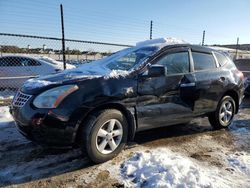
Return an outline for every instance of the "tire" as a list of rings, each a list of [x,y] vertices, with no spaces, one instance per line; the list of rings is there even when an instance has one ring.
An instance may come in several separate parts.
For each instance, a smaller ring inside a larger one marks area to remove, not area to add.
[[[81,136],[81,147],[83,154],[87,154],[90,160],[96,163],[101,163],[109,160],[113,158],[119,154],[123,149],[127,143],[128,131],[128,124],[126,119],[124,115],[119,111],[115,109],[107,109],[98,112],[91,115],[86,122],[86,125],[83,125]],[[110,127],[111,129],[113,125],[113,130],[111,133]]]
[[[229,126],[232,122],[236,111],[236,107],[234,99],[230,96],[224,96],[219,103],[215,112],[211,113],[208,117],[210,123],[213,128],[216,129],[228,128]],[[223,114],[224,111],[224,116]]]

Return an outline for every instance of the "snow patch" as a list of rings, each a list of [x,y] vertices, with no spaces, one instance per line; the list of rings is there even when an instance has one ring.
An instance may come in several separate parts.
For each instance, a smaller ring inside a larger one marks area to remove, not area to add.
[[[119,70],[112,70],[109,74],[105,76],[106,80],[108,78],[116,78],[123,77],[127,76],[130,72],[129,71]]]
[[[144,151],[136,154],[121,165],[121,175],[123,179],[123,183],[128,187],[172,187],[227,187],[231,185],[230,178],[226,179],[224,175],[217,168],[213,167],[207,167],[197,162],[186,156],[182,156],[181,154],[173,152],[167,149],[155,149],[148,152]]]
[[[15,93],[15,91],[11,91],[11,90],[6,89],[2,91],[0,91],[0,100],[4,100],[11,99],[14,97]]]
[[[133,87],[127,87],[129,88],[125,88],[125,95],[129,95],[133,93],[134,91]]]
[[[30,89],[39,88],[43,87],[48,85],[57,84],[57,82],[53,82],[44,80],[36,79],[30,79],[26,81],[23,86],[26,88]]]
[[[13,121],[13,119],[10,113],[9,112],[9,107],[7,106],[3,106],[1,107],[0,108],[0,125],[4,122],[8,122]]]
[[[249,176],[250,176],[250,155],[246,155],[248,154],[244,152],[238,152],[229,156],[228,157],[227,159],[229,164],[235,171],[240,172]]]
[[[74,72],[65,73],[65,78],[68,79],[85,79],[83,78],[90,79],[98,78],[101,76],[99,75],[86,75],[84,74],[80,71],[72,71]]]
[[[150,40],[148,40],[136,43],[136,47],[148,46],[157,45],[155,46],[162,44],[168,45],[181,44],[187,44],[187,42],[183,40],[171,37],[167,37],[169,38],[161,38]]]

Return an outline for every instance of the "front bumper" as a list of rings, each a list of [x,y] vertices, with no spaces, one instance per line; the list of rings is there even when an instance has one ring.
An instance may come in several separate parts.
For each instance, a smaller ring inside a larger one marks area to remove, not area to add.
[[[20,108],[18,107],[10,106],[10,111],[16,123],[16,125],[20,133],[26,137],[26,138],[35,142],[42,145],[61,147],[66,147],[71,146],[74,144],[76,136],[76,122],[66,119],[66,120],[56,116],[51,110],[47,109],[37,109],[33,107],[31,103],[32,99],[31,98],[24,106]]]

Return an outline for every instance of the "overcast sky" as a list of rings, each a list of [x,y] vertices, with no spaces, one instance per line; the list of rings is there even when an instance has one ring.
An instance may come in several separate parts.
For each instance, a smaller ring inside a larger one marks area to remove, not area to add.
[[[107,42],[130,44],[149,38],[149,28],[150,20],[153,20],[153,38],[164,37],[174,37],[183,39],[191,43],[198,44],[201,42],[203,30],[206,30],[206,44],[223,44],[236,43],[236,38],[240,37],[240,43],[250,43],[250,13],[249,9],[250,5],[250,0],[206,0],[126,0],[36,0],[0,0],[0,32],[20,34],[28,34],[45,36],[60,37],[60,11],[59,6],[61,2],[64,6],[65,28],[65,34],[66,38]]]

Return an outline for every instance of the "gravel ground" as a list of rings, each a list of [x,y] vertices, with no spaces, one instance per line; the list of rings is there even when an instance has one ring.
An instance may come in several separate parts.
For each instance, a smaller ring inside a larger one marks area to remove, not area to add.
[[[222,174],[229,175],[231,178],[230,183],[235,187],[250,187],[250,161],[245,161],[244,166],[236,160],[242,157],[245,159],[250,156],[250,97],[244,100],[239,113],[228,130],[223,130],[213,131],[209,124],[207,118],[198,118],[186,125],[180,125],[157,129],[136,134],[135,142],[130,144],[121,154],[114,159],[103,164],[97,165],[93,165],[79,149],[67,150],[58,150],[40,147],[28,141],[18,133],[13,122],[7,118],[7,120],[2,120],[0,127],[0,186],[46,187],[123,187],[126,185],[122,178],[122,164],[136,153],[141,151],[148,152],[157,148],[164,148],[180,154],[189,158],[204,166],[220,169]]]

